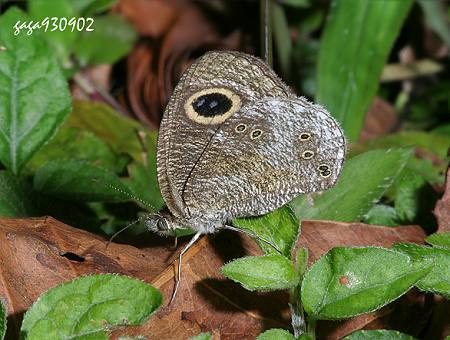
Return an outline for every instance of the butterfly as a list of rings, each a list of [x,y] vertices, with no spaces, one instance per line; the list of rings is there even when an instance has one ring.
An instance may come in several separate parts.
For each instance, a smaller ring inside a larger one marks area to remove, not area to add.
[[[208,52],[191,65],[183,74],[171,97],[163,115],[159,133],[157,151],[157,164],[158,180],[162,195],[167,207],[167,212],[145,218],[144,223],[152,231],[167,233],[178,228],[190,228],[197,233],[180,254],[179,265],[181,267],[181,255],[203,234],[213,233],[225,228],[233,228],[230,224],[234,218],[261,215],[277,209],[303,193],[320,192],[328,189],[336,183],[343,165],[346,149],[346,140],[338,123],[324,108],[295,95],[291,89],[279,79],[273,70],[260,59],[241,52],[216,52]]]

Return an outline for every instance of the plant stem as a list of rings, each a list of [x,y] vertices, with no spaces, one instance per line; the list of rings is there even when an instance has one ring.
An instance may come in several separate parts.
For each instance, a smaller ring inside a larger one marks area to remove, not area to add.
[[[290,300],[289,305],[291,313],[291,322],[293,329],[295,338],[297,338],[301,335],[306,333],[306,325],[304,312],[302,304],[300,298],[300,289],[301,285],[298,286],[290,290]]]
[[[73,77],[74,82],[79,86],[81,90],[85,92],[88,96],[93,97],[98,97],[111,106],[117,111],[126,116],[130,116],[112,96],[107,92],[94,84],[90,79],[78,71]]]
[[[310,340],[315,340],[316,338],[315,330],[316,326],[316,319],[315,319],[311,317],[309,319],[308,317],[307,328],[308,328],[307,331],[308,336],[312,339]]]
[[[266,63],[271,67],[273,66],[272,30],[271,9],[271,5],[272,0],[260,0],[260,25],[261,47],[261,54]]]

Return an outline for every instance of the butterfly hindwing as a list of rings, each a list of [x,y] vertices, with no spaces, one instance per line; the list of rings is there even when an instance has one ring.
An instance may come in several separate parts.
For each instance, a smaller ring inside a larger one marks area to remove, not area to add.
[[[183,193],[186,204],[191,211],[206,211],[230,218],[240,216],[259,215],[275,209],[288,202],[301,193],[323,191],[334,185],[341,170],[345,151],[345,140],[339,126],[331,116],[321,107],[307,102],[303,99],[281,98],[267,98],[243,106],[240,111],[225,121],[215,133],[195,167],[191,172]]]

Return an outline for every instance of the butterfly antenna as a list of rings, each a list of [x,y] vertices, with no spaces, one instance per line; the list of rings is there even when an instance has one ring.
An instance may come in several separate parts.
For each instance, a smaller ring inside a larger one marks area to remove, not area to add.
[[[256,234],[254,231],[246,229],[242,229],[227,225],[226,224],[224,228],[230,230],[242,233],[254,238],[270,246],[276,251],[282,255],[281,249],[280,251],[277,246],[268,240],[265,239]]]
[[[141,217],[136,220],[130,223],[112,235],[108,242],[106,246],[106,248],[108,248],[110,244],[113,240],[116,237],[121,233],[130,227],[134,225],[139,222],[142,218],[143,217]]]
[[[172,305],[171,304],[174,300],[178,291],[181,280],[182,261],[182,257],[195,242],[199,239],[202,234],[203,233],[196,233],[189,242],[183,249],[180,253],[178,259],[178,270],[176,278],[176,282],[175,287],[168,305]]]
[[[141,216],[137,219],[127,225],[112,235],[107,244],[106,248],[108,248],[109,244],[113,241],[114,238],[127,229],[132,226],[146,218],[148,218],[149,215],[153,215],[161,217],[162,216],[156,213],[154,214],[148,214]]]
[[[93,181],[100,182],[104,185],[124,195],[133,200],[137,201],[141,203],[147,208],[151,210],[156,211],[155,207],[151,204],[149,202],[145,201],[134,195],[129,192],[126,191],[108,183],[102,181],[98,179],[93,179]]]

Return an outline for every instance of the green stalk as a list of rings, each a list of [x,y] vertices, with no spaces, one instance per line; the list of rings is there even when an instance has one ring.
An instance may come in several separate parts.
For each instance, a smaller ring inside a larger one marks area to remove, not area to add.
[[[261,47],[261,56],[270,67],[274,66],[273,65],[273,58],[272,35],[272,24],[270,11],[271,7],[271,0],[260,0],[260,25]]]

